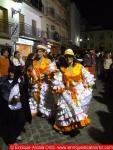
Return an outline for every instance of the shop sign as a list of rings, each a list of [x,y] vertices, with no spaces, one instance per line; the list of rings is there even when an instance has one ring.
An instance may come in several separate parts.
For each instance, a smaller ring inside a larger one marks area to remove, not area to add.
[[[17,43],[21,44],[32,45],[33,47],[34,43],[34,42],[30,40],[21,38],[19,38]]]

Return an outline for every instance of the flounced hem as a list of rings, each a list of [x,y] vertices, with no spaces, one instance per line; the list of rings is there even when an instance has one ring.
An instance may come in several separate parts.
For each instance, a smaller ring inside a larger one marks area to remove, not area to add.
[[[81,122],[78,122],[71,124],[68,126],[60,126],[56,124],[54,124],[53,128],[58,131],[65,132],[69,132],[75,129],[82,128],[90,124],[90,122],[91,122],[89,118],[84,118],[86,119],[79,121]]]

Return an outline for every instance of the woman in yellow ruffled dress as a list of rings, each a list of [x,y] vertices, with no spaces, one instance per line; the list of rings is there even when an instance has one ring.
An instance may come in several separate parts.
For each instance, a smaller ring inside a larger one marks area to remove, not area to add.
[[[57,102],[57,106],[55,122],[54,126],[53,126],[56,130],[64,132],[72,131],[74,129],[86,126],[90,123],[90,119],[88,117],[87,110],[88,112],[88,107],[92,97],[92,87],[94,84],[94,80],[95,82],[94,76],[89,73],[81,64],[77,63],[74,62],[74,53],[71,49],[67,49],[64,54],[66,59],[66,66],[60,68],[62,75],[62,84],[64,84],[65,88],[63,92],[60,94]],[[58,81],[58,76],[57,79]]]

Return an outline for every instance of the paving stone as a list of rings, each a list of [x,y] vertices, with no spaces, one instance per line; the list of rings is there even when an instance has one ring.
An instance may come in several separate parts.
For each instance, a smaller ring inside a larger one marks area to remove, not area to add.
[[[105,144],[109,139],[110,136],[112,142],[113,137],[111,132],[112,130],[108,130],[109,125],[105,125],[105,122],[102,122],[102,118],[103,119],[105,120],[104,116],[103,118],[98,115],[98,111],[99,113],[101,111],[103,115],[104,113],[109,116],[109,112],[108,105],[105,103],[100,101],[100,97],[104,102],[103,91],[104,93],[104,85],[101,81],[97,80],[97,87],[94,91],[93,93],[94,97],[91,102],[89,108],[89,116],[91,119],[91,124],[88,126],[79,130],[81,132],[78,134],[61,134],[52,129],[52,125],[44,118],[42,118],[38,116],[33,120],[31,125],[28,124],[28,122],[25,126],[26,130],[26,133],[22,133],[22,135],[24,138],[25,139],[21,142],[19,143],[34,144],[90,144],[100,144],[105,142]],[[5,145],[2,140],[2,142],[0,142],[0,144]],[[103,136],[107,133],[107,137]],[[106,102],[106,97],[105,100]],[[112,127],[110,128],[112,129]],[[6,150],[5,148],[4,150]],[[110,122],[109,123],[110,125]],[[108,137],[108,140],[107,139]]]

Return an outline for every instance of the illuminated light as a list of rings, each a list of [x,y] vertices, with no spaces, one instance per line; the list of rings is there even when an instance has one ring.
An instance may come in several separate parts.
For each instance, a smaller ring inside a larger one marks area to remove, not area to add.
[[[76,41],[78,42],[79,41],[79,37],[78,36]]]
[[[19,3],[11,1],[10,3],[4,3],[4,6],[8,8],[8,9],[13,8],[17,11],[21,9],[22,7],[22,3]],[[7,2],[7,1],[6,0],[6,2]]]
[[[17,43],[21,44],[32,45],[33,47],[34,43],[34,42],[30,40],[21,38],[19,38]]]
[[[82,40],[84,39],[80,39],[80,42],[84,41]]]
[[[18,10],[18,11],[13,8],[11,8],[12,12],[12,19],[14,15],[21,12],[21,9]]]

